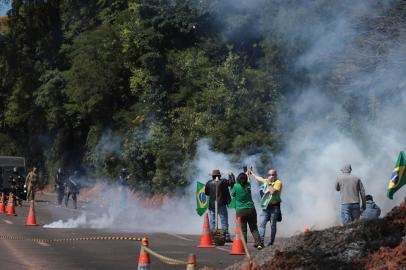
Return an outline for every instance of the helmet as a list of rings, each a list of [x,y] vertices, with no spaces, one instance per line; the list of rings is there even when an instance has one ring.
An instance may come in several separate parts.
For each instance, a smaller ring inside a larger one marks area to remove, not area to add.
[[[121,171],[122,173],[127,172],[127,169],[126,168],[122,168]]]
[[[58,168],[57,172],[60,173],[62,173],[62,168]]]

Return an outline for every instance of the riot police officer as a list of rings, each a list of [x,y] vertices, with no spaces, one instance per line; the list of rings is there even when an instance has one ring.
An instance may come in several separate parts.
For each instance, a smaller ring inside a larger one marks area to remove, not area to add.
[[[55,178],[55,189],[57,193],[57,201],[58,205],[61,205],[64,197],[66,180],[66,176],[62,169],[63,168],[58,168]]]
[[[77,209],[77,196],[79,193],[81,186],[80,187],[79,177],[79,173],[78,171],[74,171],[74,175],[70,176],[65,186],[65,206],[68,207],[68,202],[71,195],[72,197],[74,207],[74,209]]]
[[[18,168],[16,167],[14,167],[9,179],[11,190],[15,196],[16,200],[16,205],[22,206],[22,202],[25,198],[24,187],[24,179],[22,175],[18,172]]]
[[[128,196],[128,182],[131,175],[128,172],[126,168],[122,168],[118,181],[119,185],[120,199],[120,203],[121,207],[125,208],[127,206]]]

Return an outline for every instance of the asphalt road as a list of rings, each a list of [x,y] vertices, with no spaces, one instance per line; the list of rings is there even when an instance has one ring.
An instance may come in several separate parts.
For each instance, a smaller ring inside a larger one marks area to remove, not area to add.
[[[0,240],[0,269],[33,269],[37,270],[48,269],[56,270],[75,269],[137,269],[138,258],[140,247],[140,242],[122,241],[81,241],[40,243],[27,240]],[[229,255],[230,245],[208,249],[197,248],[200,239],[200,235],[179,235],[164,233],[143,234],[119,232],[109,230],[78,228],[80,229],[52,229],[39,226],[24,226],[29,208],[27,202],[21,207],[16,208],[17,216],[0,215],[0,236],[14,236],[30,238],[51,239],[105,236],[117,236],[148,237],[151,249],[165,256],[182,260],[186,260],[190,253],[196,254],[198,267],[208,266],[220,269],[244,259],[244,256],[235,256]],[[35,206],[37,222],[42,225],[47,224],[59,219],[76,218],[82,211],[56,206],[53,196],[44,196],[39,196]],[[166,265],[152,256],[151,261],[151,269],[185,269],[185,266]],[[253,253],[257,252],[251,247]]]

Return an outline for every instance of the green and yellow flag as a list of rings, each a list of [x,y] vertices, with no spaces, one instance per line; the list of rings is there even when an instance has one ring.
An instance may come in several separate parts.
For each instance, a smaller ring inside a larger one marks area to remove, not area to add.
[[[198,215],[201,216],[205,213],[208,207],[208,202],[209,198],[205,195],[205,185],[199,182],[197,182],[196,197],[197,206],[196,210]]]
[[[393,199],[393,194],[398,190],[404,185],[406,184],[406,176],[405,172],[406,162],[406,157],[405,152],[401,151],[398,157],[398,159],[394,170],[392,174],[387,192],[387,196],[389,199]]]

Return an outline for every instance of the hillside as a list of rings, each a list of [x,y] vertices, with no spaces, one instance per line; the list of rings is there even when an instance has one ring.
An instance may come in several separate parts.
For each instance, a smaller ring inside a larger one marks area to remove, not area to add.
[[[308,2],[265,0],[239,1],[226,0],[182,1],[139,0],[135,1],[30,1],[14,0],[11,7],[9,29],[0,43],[0,154],[25,156],[29,167],[35,165],[40,167],[42,182],[52,182],[56,168],[62,167],[69,171],[79,170],[94,177],[115,179],[124,166],[131,174],[130,187],[150,193],[172,193],[186,188],[194,177],[198,145],[206,141],[210,150],[226,154],[235,168],[239,167],[247,156],[257,172],[263,173],[276,163],[286,172],[321,169],[308,175],[339,169],[327,166],[355,155],[357,162],[368,159],[377,151],[385,155],[376,158],[370,168],[364,168],[366,174],[371,175],[376,166],[388,166],[400,145],[405,145],[403,120],[397,118],[404,114],[406,99],[402,94],[405,90],[404,61],[406,1],[341,1],[313,0]],[[343,149],[354,149],[357,153],[341,153]],[[335,160],[326,163],[323,154]],[[204,178],[210,169],[198,176]],[[294,174],[286,178],[297,179]]]
[[[253,258],[256,266],[251,269],[260,270],[270,270],[277,269],[281,270],[300,269],[384,269],[393,270],[406,268],[406,242],[404,239],[406,232],[406,199],[400,206],[395,208],[383,218],[375,221],[356,221],[344,226],[333,227],[325,230],[315,231],[305,234],[301,234],[290,238],[285,242],[278,245],[266,248]],[[225,268],[228,270],[246,270],[247,268],[240,264]]]

